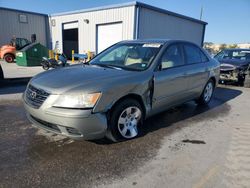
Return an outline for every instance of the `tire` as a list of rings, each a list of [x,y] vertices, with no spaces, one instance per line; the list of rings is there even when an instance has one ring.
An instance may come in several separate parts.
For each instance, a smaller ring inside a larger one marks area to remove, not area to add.
[[[238,85],[243,87],[244,86],[245,78],[246,77],[240,76],[239,75],[238,81]]]
[[[42,67],[44,70],[48,70],[49,68],[50,67],[46,65],[42,65]]]
[[[250,88],[250,74],[249,76],[250,73],[248,73],[245,78],[244,85],[245,88]]]
[[[15,58],[16,57],[12,54],[7,54],[4,56],[4,60],[8,63],[13,63]]]
[[[138,125],[142,124],[144,117],[144,113],[141,106],[139,102],[133,99],[127,99],[120,102],[116,105],[114,107],[111,111],[109,121],[109,126],[108,128],[106,137],[110,140],[114,142],[118,142],[132,139],[138,136],[139,132]]]
[[[199,105],[208,105],[212,98],[214,92],[215,84],[213,80],[211,78],[207,83],[200,97],[198,97],[200,98],[196,100],[196,103]]]
[[[3,71],[1,65],[0,66],[0,82],[4,80],[4,76]]]

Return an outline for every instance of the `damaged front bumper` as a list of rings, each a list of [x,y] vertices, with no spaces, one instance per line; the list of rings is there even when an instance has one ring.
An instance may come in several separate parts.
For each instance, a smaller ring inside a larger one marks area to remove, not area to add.
[[[235,82],[239,82],[245,79],[246,74],[247,75],[249,71],[249,67],[246,68],[236,67],[232,65],[229,66],[227,65],[222,64],[220,68],[220,81],[223,82],[228,82],[226,81]]]
[[[239,73],[239,71],[235,70],[231,71],[220,71],[220,81],[229,81],[238,82],[239,80],[239,76],[240,78]]]

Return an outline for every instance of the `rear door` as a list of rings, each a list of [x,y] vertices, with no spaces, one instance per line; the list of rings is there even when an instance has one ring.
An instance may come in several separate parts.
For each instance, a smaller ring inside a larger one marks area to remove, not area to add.
[[[153,113],[161,111],[167,108],[176,104],[181,103],[186,100],[188,95],[187,91],[188,79],[186,75],[187,72],[184,60],[184,56],[182,48],[179,43],[175,43],[168,46],[159,61],[159,69],[154,74],[155,79],[154,81],[155,85],[154,90],[154,94]]]
[[[201,94],[209,76],[209,65],[208,67],[209,60],[208,58],[202,51],[199,47],[190,43],[182,43],[185,56],[186,64],[187,64],[186,68],[188,79],[188,90],[190,95],[190,99],[196,97],[197,97]]]

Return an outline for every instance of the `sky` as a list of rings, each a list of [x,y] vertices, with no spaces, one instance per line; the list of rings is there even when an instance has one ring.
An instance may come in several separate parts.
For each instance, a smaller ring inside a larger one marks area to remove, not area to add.
[[[203,15],[202,20],[208,22],[205,35],[205,42],[224,43],[230,44],[235,43],[245,43],[250,42],[250,0],[156,0],[138,0],[141,2],[181,14],[195,18],[200,19],[201,6],[203,9]],[[36,12],[50,14],[68,11],[76,10],[120,3],[131,2],[131,0],[0,0],[0,7],[5,7]]]

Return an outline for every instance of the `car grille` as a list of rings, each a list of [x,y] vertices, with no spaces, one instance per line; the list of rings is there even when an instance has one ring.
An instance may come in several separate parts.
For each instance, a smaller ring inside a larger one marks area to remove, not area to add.
[[[26,91],[26,96],[25,94],[26,102],[29,104],[33,107],[35,108],[39,108],[47,98],[49,95],[49,93],[41,89],[39,89],[31,85],[29,85]]]
[[[39,123],[39,126],[44,128],[49,131],[53,131],[57,133],[62,133],[59,127],[63,127],[63,126],[51,123],[48,122],[35,117],[31,115],[30,114],[31,119],[36,122]],[[71,135],[78,136],[82,136],[82,135],[77,129],[70,127],[64,127],[64,129],[62,130],[66,129],[66,131],[62,131],[65,133]]]
[[[43,126],[56,132],[61,133],[61,132],[57,125],[44,121],[35,117],[31,115],[30,117],[37,122]]]

